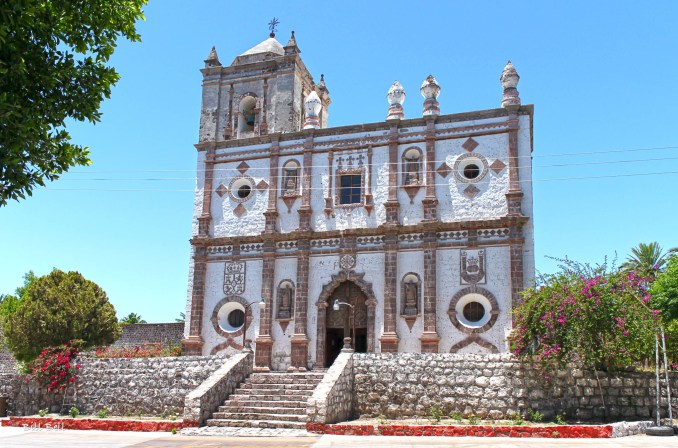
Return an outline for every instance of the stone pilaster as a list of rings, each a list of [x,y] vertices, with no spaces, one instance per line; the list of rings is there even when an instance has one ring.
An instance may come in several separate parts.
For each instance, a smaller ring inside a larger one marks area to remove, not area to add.
[[[205,162],[205,173],[203,187],[203,195],[201,207],[201,213],[198,219],[198,238],[209,238],[209,234],[211,223],[211,204],[213,183],[214,157],[214,149],[212,148],[207,150]]]
[[[275,134],[271,136],[271,141],[269,165],[269,192],[267,209],[264,213],[265,219],[265,228],[264,233],[269,234],[276,232],[276,224],[278,215],[277,208],[279,160],[279,140],[280,134]]]
[[[311,218],[312,214],[311,203],[312,189],[311,191],[312,179],[312,166],[313,162],[312,158],[313,142],[313,131],[311,130],[304,144],[303,164],[302,175],[302,204],[298,210],[299,218],[299,229],[303,231],[311,230]]]
[[[437,209],[438,201],[436,197],[435,182],[435,140],[435,114],[427,119],[426,140],[426,189],[425,196],[422,201],[424,212],[424,221],[429,222],[437,221]]]
[[[421,349],[422,353],[437,353],[439,338],[436,328],[436,308],[437,258],[437,241],[435,232],[424,232],[424,305],[423,309],[424,329],[421,338]]]
[[[269,240],[264,242],[261,291],[261,294],[265,304],[265,309],[261,312],[259,334],[256,340],[255,367],[256,371],[266,371],[270,370],[272,357],[272,350],[273,340],[271,336],[271,332],[272,318],[274,310],[273,295],[275,276],[275,241]]]
[[[513,308],[517,305],[520,299],[520,293],[524,288],[523,246],[524,242],[522,232],[522,226],[513,225],[509,227],[510,253],[510,264],[511,286],[511,295]]]
[[[519,123],[517,113],[518,106],[508,106],[506,108],[509,113],[508,123],[509,131],[509,144],[508,151],[509,157],[508,161],[509,183],[509,189],[506,195],[509,216],[522,216],[522,206],[521,204],[523,195],[520,183],[519,168],[518,137]]]
[[[389,136],[389,172],[388,199],[384,204],[386,216],[385,226],[397,226],[399,223],[399,213],[400,205],[397,198],[398,182],[398,124],[399,120],[391,120]]]
[[[294,318],[294,333],[291,339],[291,365],[290,370],[306,370],[308,354],[307,320],[308,302],[308,287],[310,243],[309,239],[299,239],[297,245],[298,245],[297,258],[297,280],[295,297]]]
[[[397,303],[396,299],[397,293],[397,275],[398,269],[397,234],[386,234],[384,249],[384,331],[380,339],[381,347],[381,352],[398,352],[398,347],[399,339],[397,335]]]
[[[202,355],[202,349],[204,342],[202,336],[202,326],[204,311],[204,306],[205,286],[207,263],[205,258],[206,256],[206,247],[199,246],[195,248],[191,300],[190,324],[189,327],[189,335],[182,341],[184,353],[188,355]]]

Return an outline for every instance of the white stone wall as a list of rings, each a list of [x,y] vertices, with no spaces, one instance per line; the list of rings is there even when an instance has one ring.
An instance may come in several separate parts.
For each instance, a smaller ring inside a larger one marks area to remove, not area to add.
[[[272,352],[272,366],[274,370],[285,370],[290,364],[291,338],[294,333],[294,319],[289,322],[285,332],[283,332],[281,325],[276,319],[276,314],[279,306],[277,294],[278,285],[284,280],[290,280],[295,286],[295,292],[297,283],[297,272],[296,257],[282,257],[276,259],[275,264],[274,297],[273,319],[271,329],[271,335],[274,341]]]
[[[202,335],[204,340],[203,355],[209,355],[214,347],[222,343],[226,338],[215,331],[211,318],[217,304],[226,296],[223,290],[224,272],[225,262],[209,262],[207,266],[205,291]],[[240,296],[250,303],[255,303],[251,308],[252,320],[248,327],[246,338],[254,341],[258,335],[259,323],[259,307],[255,304],[261,300],[261,282],[263,262],[261,259],[247,259],[246,264],[246,278],[245,292]],[[240,351],[230,347],[221,353],[233,354]],[[234,338],[238,344],[242,344],[242,334]]]
[[[507,328],[511,328],[511,299],[510,258],[508,246],[496,246],[492,247],[484,247],[486,255],[486,283],[477,285],[493,294],[498,302],[499,314],[493,327],[479,336],[493,344],[501,352],[507,352],[508,348],[505,340],[506,336],[505,332]],[[453,325],[448,314],[452,297],[459,291],[470,285],[461,285],[460,270],[460,249],[439,249],[437,259],[437,330],[440,336],[439,353],[448,353],[455,344],[465,339],[468,335],[462,332]],[[474,343],[459,351],[462,353],[489,353],[488,349],[482,347]]]

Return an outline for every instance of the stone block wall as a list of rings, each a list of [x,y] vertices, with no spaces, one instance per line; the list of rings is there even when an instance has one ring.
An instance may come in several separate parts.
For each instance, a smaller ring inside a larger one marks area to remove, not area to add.
[[[183,338],[184,322],[178,323],[162,323],[140,324],[122,324],[122,333],[120,337],[112,346],[139,346],[150,343],[157,344],[167,344],[180,345]]]
[[[353,361],[353,353],[340,353],[321,382],[315,389],[307,404],[307,413],[310,422],[319,423],[334,423],[344,421],[353,417],[355,405]]]
[[[559,413],[580,420],[602,420],[605,416],[604,400],[609,418],[621,420],[646,420],[655,414],[655,381],[653,372],[598,372],[599,383],[594,372],[575,369],[563,369],[548,379],[538,367],[521,363],[508,354],[485,355],[399,353],[401,354],[353,354],[354,388],[357,414],[374,418],[381,415],[391,418],[429,415],[432,405],[438,405],[447,414],[453,411],[468,415],[474,412],[479,416],[492,419],[503,419],[519,412],[524,418],[530,409],[540,410],[548,419]],[[672,391],[678,391],[678,373],[670,375]],[[661,416],[666,413],[666,396],[662,380],[662,395]],[[678,406],[678,398],[674,392],[672,402],[674,409]]]
[[[31,415],[44,408],[49,408],[51,412],[59,412],[64,404],[68,407],[75,406],[84,414],[93,414],[104,408],[108,409],[112,415],[140,414],[158,416],[165,412],[173,410],[181,415],[184,408],[184,398],[204,381],[229,358],[221,356],[187,356],[182,357],[120,359],[107,359],[83,358],[78,361],[82,364],[75,389],[69,388],[65,394],[49,394],[44,390],[39,390],[35,382],[27,382],[22,375],[6,375],[0,378],[0,394],[9,397],[9,409],[12,415]]]
[[[202,424],[235,389],[251,374],[253,366],[253,353],[241,353],[233,356],[227,360],[198,387],[188,394],[185,400],[185,405],[183,415],[184,423],[196,426]]]

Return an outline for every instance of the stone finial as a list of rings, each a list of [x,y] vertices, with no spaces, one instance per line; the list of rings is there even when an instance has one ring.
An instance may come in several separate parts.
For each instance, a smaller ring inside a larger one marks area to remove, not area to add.
[[[306,99],[304,103],[305,113],[305,119],[303,129],[319,129],[320,127],[319,113],[320,113],[322,107],[322,103],[318,95],[314,89],[309,95]]]
[[[402,104],[404,103],[406,96],[404,89],[400,83],[396,80],[392,85],[389,90],[387,94],[387,98],[390,105],[388,111],[387,120],[394,119],[405,119],[404,110]]]
[[[520,106],[521,103],[517,87],[520,77],[517,72],[511,61],[509,60],[502,73],[500,80],[503,90],[502,107],[516,106]]]
[[[206,60],[204,60],[205,64],[205,67],[210,67],[221,66],[221,64],[218,58],[215,46],[213,46]]]
[[[286,56],[288,54],[297,54],[301,53],[301,52],[297,45],[295,37],[295,33],[296,32],[292,31],[291,36],[288,42],[285,46],[284,48]]]
[[[440,111],[439,104],[437,100],[441,89],[436,79],[431,75],[429,75],[422,84],[420,91],[425,100],[423,107],[423,116],[439,115]]]

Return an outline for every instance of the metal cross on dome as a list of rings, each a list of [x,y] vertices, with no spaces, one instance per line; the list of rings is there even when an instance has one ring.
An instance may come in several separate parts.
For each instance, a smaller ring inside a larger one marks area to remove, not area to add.
[[[275,34],[277,27],[277,26],[280,22],[274,17],[268,24],[269,29],[271,32],[271,34]]]

